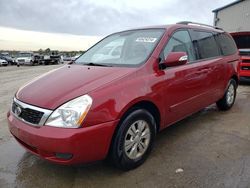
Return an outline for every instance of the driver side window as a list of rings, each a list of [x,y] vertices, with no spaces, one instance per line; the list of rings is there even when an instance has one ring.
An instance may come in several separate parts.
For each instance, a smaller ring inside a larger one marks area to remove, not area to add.
[[[166,58],[170,52],[186,52],[188,56],[188,61],[194,61],[195,59],[195,57],[192,42],[189,34],[188,31],[184,30],[180,30],[180,31],[175,32],[171,37],[168,42],[163,51],[164,56],[165,60]]]

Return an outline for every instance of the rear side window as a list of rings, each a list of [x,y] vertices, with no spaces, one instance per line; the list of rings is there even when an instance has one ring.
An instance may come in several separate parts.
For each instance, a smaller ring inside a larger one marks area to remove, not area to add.
[[[216,40],[217,40],[222,52],[222,54],[226,56],[229,55],[235,54],[237,51],[237,49],[235,43],[227,34],[223,33],[218,33],[216,36]]]
[[[213,35],[213,33],[201,31],[193,31],[192,38],[193,36],[193,42],[196,49],[197,55],[198,57],[196,58],[201,59],[211,58],[213,57],[220,56],[220,51],[218,46]]]

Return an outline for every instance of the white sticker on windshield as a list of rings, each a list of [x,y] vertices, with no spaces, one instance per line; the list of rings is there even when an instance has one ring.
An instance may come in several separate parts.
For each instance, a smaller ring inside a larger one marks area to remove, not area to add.
[[[158,38],[146,37],[140,37],[136,39],[136,42],[143,42],[154,43],[157,39]]]

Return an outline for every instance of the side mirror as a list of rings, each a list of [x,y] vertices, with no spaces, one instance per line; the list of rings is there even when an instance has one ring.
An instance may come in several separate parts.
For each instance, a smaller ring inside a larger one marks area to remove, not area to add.
[[[170,52],[165,60],[163,64],[168,67],[170,67],[175,66],[182,65],[186,64],[188,60],[188,56],[186,52]]]

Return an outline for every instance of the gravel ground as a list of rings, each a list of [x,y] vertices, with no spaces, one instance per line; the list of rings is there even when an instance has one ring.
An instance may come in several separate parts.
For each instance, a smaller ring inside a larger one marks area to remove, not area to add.
[[[0,67],[0,158],[0,187],[61,187],[131,187],[205,187],[209,188],[214,187],[250,187],[250,118],[249,114],[250,110],[250,84],[246,83],[238,87],[238,94],[235,105],[230,111],[224,112],[218,111],[215,105],[211,105],[203,110],[164,130],[157,136],[154,149],[147,161],[140,167],[132,171],[124,172],[118,170],[102,162],[98,162],[90,165],[74,166],[63,166],[52,164],[26,152],[13,138],[10,134],[7,127],[6,114],[8,110],[13,96],[16,90],[22,85],[31,79],[41,74],[60,66],[36,66],[34,67]]]

